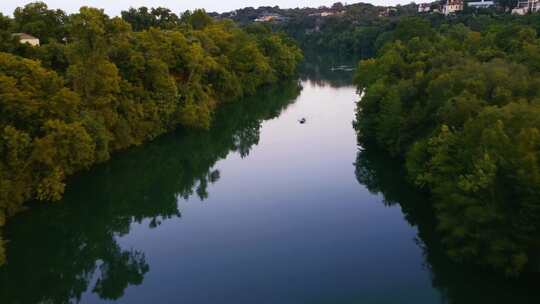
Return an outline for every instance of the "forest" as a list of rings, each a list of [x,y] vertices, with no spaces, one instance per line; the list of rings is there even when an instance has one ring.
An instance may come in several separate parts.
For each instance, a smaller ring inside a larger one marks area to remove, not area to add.
[[[417,187],[430,195],[437,222],[436,226],[446,253],[455,261],[475,264],[511,276],[539,270],[540,195],[540,15],[522,17],[503,17],[471,16],[460,23],[450,22],[434,24],[427,18],[403,18],[391,33],[389,42],[382,47],[375,58],[360,61],[355,79],[357,87],[365,93],[358,103],[357,117],[354,125],[363,146],[376,145],[404,162],[409,180]]]
[[[477,9],[465,5],[462,11],[449,16],[438,13],[418,13],[418,4],[423,2],[412,2],[405,5],[383,6],[366,3],[347,3],[337,2],[330,6],[323,6],[316,8],[299,8],[289,9],[265,6],[256,8],[249,7],[230,12],[214,15],[220,18],[229,18],[240,24],[252,24],[253,20],[264,14],[276,14],[285,18],[285,21],[269,23],[274,29],[287,33],[291,37],[295,39],[305,52],[312,51],[363,59],[376,56],[378,50],[388,42],[392,40],[392,36],[401,20],[408,17],[418,16],[429,21],[433,27],[438,27],[444,24],[465,24],[475,30],[493,22],[503,24],[503,20],[509,22],[520,17],[510,16],[509,11],[517,5],[517,1],[505,0],[494,0],[495,6],[488,8]],[[446,1],[431,1],[431,8],[441,10]]]
[[[179,17],[167,9],[129,10],[122,13],[122,17],[109,17],[101,9],[82,7],[78,13],[69,15],[60,10],[49,9],[45,3],[37,2],[16,9],[12,17],[0,15],[0,227],[5,224],[7,218],[24,209],[24,203],[31,200],[44,201],[56,201],[62,198],[66,185],[66,178],[95,164],[107,161],[114,152],[151,140],[176,128],[209,129],[215,109],[220,105],[254,93],[259,87],[293,76],[303,55],[293,40],[262,25],[241,28],[229,20],[215,20],[202,10],[186,12]],[[35,47],[22,43],[12,34],[23,32],[40,38],[41,46]],[[6,259],[0,238],[0,264]]]
[[[350,5],[337,4],[329,8],[283,10],[276,7],[246,8],[231,14],[207,14],[204,10],[189,11],[178,15],[165,8],[131,8],[121,13],[121,17],[109,17],[100,9],[85,7],[71,16],[37,1],[17,9],[11,18],[0,14],[0,228],[12,216],[25,209],[26,201],[60,201],[66,187],[66,178],[110,159],[114,152],[144,143],[176,129],[210,130],[219,106],[253,94],[261,87],[294,76],[303,55],[299,45],[307,52],[315,49],[320,62],[304,69],[316,69],[333,61],[320,54],[326,51],[363,59],[358,66],[355,83],[363,96],[359,101],[354,125],[361,147],[376,146],[404,163],[409,182],[431,198],[422,202],[433,209],[435,229],[446,254],[454,261],[474,264],[514,277],[540,269],[540,127],[540,15],[517,16],[492,11],[464,12],[448,18],[437,13],[418,16],[414,5],[400,6],[392,15],[380,17],[380,7],[362,3]],[[200,181],[189,181],[183,191],[191,192],[197,182],[203,184],[196,191],[201,198],[205,195],[204,186],[215,177],[205,165]],[[252,23],[253,19],[265,12],[278,13],[288,18],[288,22],[272,24]],[[21,44],[13,34],[24,32],[40,38],[41,47]],[[370,172],[357,171],[358,179],[369,185]],[[322,11],[331,11],[337,15],[324,18],[316,16]],[[0,265],[6,259],[0,237]]]
[[[413,3],[406,5],[397,5],[391,16],[381,17],[380,14],[387,8],[367,3],[360,3],[344,4],[339,1],[328,7],[324,6],[316,8],[309,7],[289,9],[265,6],[256,8],[250,7],[216,15],[221,18],[229,18],[240,24],[249,25],[258,17],[266,13],[277,14],[286,18],[287,22],[275,22],[269,24],[275,29],[286,33],[297,41],[304,51],[314,50],[319,53],[323,52],[335,55],[366,58],[374,56],[378,45],[383,43],[385,33],[393,30],[400,18],[417,15],[417,5]],[[322,17],[321,13],[332,14]]]

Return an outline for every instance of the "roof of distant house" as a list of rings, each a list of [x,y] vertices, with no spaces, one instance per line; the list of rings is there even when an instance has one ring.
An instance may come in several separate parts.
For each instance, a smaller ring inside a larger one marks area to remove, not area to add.
[[[468,2],[469,6],[471,4],[495,4],[494,1],[490,0],[478,0],[480,1],[476,1]]]
[[[29,39],[27,40],[34,39],[38,39],[38,38],[26,33],[15,33],[11,35],[19,37],[19,39]]]

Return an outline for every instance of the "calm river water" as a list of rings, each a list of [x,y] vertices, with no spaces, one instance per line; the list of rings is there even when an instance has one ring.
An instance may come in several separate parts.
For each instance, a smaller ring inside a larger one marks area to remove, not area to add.
[[[433,234],[433,219],[426,200],[406,187],[400,167],[375,150],[359,149],[352,125],[357,94],[351,83],[351,71],[308,65],[300,80],[269,88],[246,100],[225,106],[218,112],[213,129],[207,132],[181,131],[160,138],[154,142],[116,155],[113,160],[73,178],[63,201],[55,204],[38,204],[12,220],[6,228],[8,264],[0,269],[0,303],[203,303],[501,303],[540,303],[537,291],[522,282],[501,281],[488,274],[453,265],[443,257]]]

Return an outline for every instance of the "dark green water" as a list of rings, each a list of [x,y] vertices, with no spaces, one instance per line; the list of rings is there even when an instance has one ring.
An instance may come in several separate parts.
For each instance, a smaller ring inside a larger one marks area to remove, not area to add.
[[[350,84],[351,72],[330,70],[328,66],[307,65],[299,83],[292,82],[261,91],[257,96],[223,107],[217,115],[214,127],[208,132],[179,131],[144,146],[116,155],[112,161],[73,178],[61,203],[33,205],[31,210],[16,217],[6,227],[8,264],[0,269],[0,303],[267,303],[540,303],[535,285],[522,281],[506,281],[474,268],[452,264],[442,254],[433,231],[433,216],[425,199],[406,186],[399,166],[374,149],[359,149],[351,124],[358,95]],[[308,120],[306,124],[297,123],[302,116]]]

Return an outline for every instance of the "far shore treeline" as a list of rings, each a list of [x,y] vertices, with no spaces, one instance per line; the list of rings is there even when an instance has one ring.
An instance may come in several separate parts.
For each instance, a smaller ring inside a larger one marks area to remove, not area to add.
[[[295,42],[261,24],[240,28],[231,20],[216,21],[201,10],[185,13],[179,17],[164,8],[155,11],[155,23],[142,23],[129,16],[110,18],[100,9],[82,7],[78,13],[69,15],[60,10],[50,10],[45,3],[31,3],[15,11],[13,19],[0,14],[0,226],[4,225],[7,218],[22,210],[24,203],[30,200],[53,201],[61,199],[64,192],[65,178],[92,165],[108,160],[113,152],[143,143],[177,127],[209,129],[214,110],[220,104],[251,94],[259,87],[294,75],[302,54]],[[41,46],[35,47],[20,42],[14,33],[26,33],[40,39]],[[0,237],[0,264],[6,260]]]
[[[469,23],[432,25],[427,18],[404,18],[390,35],[390,42],[380,49],[377,58],[361,61],[357,71],[356,84],[365,94],[359,102],[355,126],[364,149],[374,144],[405,161],[410,180],[419,188],[431,194],[439,234],[449,256],[457,261],[477,264],[513,276],[528,272],[540,272],[540,14],[521,17],[468,17]]]

